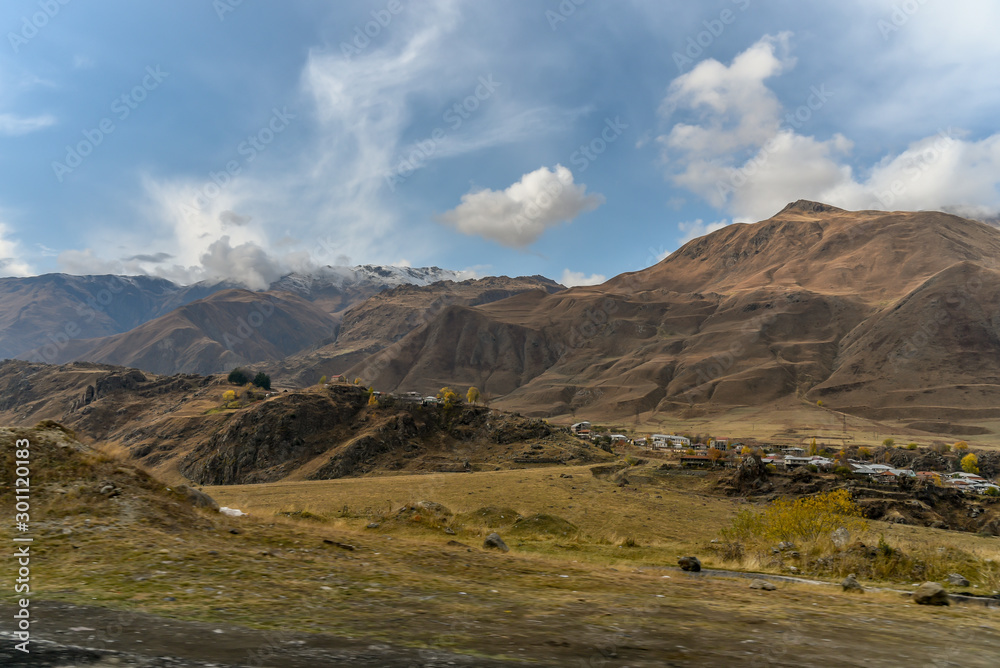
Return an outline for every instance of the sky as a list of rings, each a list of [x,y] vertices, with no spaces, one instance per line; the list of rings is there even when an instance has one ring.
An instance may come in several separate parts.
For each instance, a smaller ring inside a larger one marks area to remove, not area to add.
[[[285,273],[332,265],[383,264],[444,267],[477,275],[544,275],[569,285],[591,284],[652,265],[689,240],[729,224],[766,219],[796,199],[812,199],[851,209],[944,210],[985,220],[1000,212],[1000,67],[1000,4],[986,0],[844,0],[835,3],[782,0],[606,0],[382,0],[350,2],[211,0],[130,1],[4,0],[0,16],[0,275],[125,273],[161,276],[182,283],[227,278],[258,289]]]

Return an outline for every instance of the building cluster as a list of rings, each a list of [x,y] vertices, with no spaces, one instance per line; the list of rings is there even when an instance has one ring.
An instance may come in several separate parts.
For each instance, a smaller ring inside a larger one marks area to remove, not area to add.
[[[594,434],[590,422],[583,421],[572,425],[571,431],[580,438],[591,440],[609,437],[612,443],[626,443],[653,450],[671,450],[680,452],[680,464],[685,467],[723,466],[728,467],[735,466],[739,459],[737,455],[745,445],[733,439],[723,438],[710,439],[709,444],[695,443],[688,437],[671,434],[659,434],[631,439],[621,434]],[[930,471],[915,471],[911,469],[848,459],[846,465],[853,475],[876,484],[891,486],[899,485],[902,479],[907,478],[977,494],[1000,493],[1000,486],[976,473],[962,472],[945,473]],[[762,448],[765,452],[761,462],[772,465],[779,470],[787,471],[802,467],[813,467],[819,471],[831,471],[844,465],[842,461],[818,455],[807,455],[804,448],[796,446]]]

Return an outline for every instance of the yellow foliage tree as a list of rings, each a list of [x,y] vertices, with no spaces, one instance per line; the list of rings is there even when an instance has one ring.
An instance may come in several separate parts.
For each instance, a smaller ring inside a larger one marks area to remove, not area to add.
[[[978,458],[974,453],[970,453],[961,458],[961,466],[964,472],[968,473],[979,474]]]
[[[717,465],[718,461],[723,457],[722,451],[714,447],[710,447],[707,452],[707,454],[711,461],[712,461],[713,467]]]
[[[469,403],[476,404],[480,397],[480,392],[477,388],[473,386],[468,389],[467,393],[466,398]]]
[[[326,375],[322,375],[319,381],[320,386],[321,385],[325,385],[327,382],[327,377]]]
[[[378,406],[379,404],[377,396],[373,393],[369,394],[368,406]]]
[[[818,454],[818,447],[816,439],[812,438],[809,446],[808,453],[810,456]]]
[[[442,400],[446,409],[450,408],[459,401],[459,396],[451,387],[444,387],[437,393],[437,398]]]
[[[362,380],[361,377],[356,377],[354,381],[355,386],[356,385],[360,385],[362,384]]]
[[[234,390],[226,390],[222,396],[223,402],[227,403],[227,404],[232,402],[236,400],[236,394]]]
[[[960,441],[955,443],[952,447],[957,452],[966,452],[969,448],[968,443],[964,441]]]

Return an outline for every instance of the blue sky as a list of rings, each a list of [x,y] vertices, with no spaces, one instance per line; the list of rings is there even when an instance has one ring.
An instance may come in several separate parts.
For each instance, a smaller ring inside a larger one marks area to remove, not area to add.
[[[568,0],[495,2],[382,0],[345,3],[184,0],[149,2],[58,0],[9,0],[0,14],[0,276],[45,273],[150,273],[183,282],[228,277],[258,288],[281,273],[329,264],[435,265],[480,274],[541,274],[578,285],[651,265],[689,239],[730,222],[765,219],[796,198],[818,199],[849,208],[944,209],[980,218],[994,218],[1000,208],[1000,137],[997,132],[1000,6],[989,2],[846,0],[837,3],[743,0],[697,2]]]

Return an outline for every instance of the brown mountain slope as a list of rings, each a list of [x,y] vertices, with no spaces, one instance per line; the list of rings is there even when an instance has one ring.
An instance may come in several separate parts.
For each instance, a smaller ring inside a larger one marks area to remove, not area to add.
[[[844,375],[852,365],[869,374],[860,380],[868,397],[884,399],[885,415],[948,417],[968,408],[991,408],[1000,370],[999,322],[988,317],[995,282],[992,269],[1000,255],[1000,231],[977,222],[935,212],[850,212],[810,202],[796,202],[772,218],[752,225],[733,225],[690,242],[653,268],[617,277],[600,286],[572,289],[552,295],[520,296],[473,309],[449,309],[383,352],[349,370],[380,389],[432,390],[444,384],[476,385],[485,392],[503,396],[498,405],[539,415],[559,415],[586,408],[588,414],[614,419],[649,411],[670,415],[700,404],[728,407],[765,404],[783,397],[822,398],[830,406],[861,410],[860,395],[843,391]],[[983,290],[949,313],[949,337],[937,336],[908,361],[912,382],[924,395],[919,403],[889,398],[901,379],[887,369],[894,342],[902,343],[929,318],[940,318],[937,304],[967,277],[962,272],[976,274]],[[975,396],[954,392],[959,386],[986,384],[986,389]],[[907,307],[911,293],[924,296]]]
[[[58,363],[79,360],[135,367],[158,374],[191,373],[218,373],[250,362],[281,358],[298,351],[331,334],[335,324],[333,318],[313,304],[287,293],[258,293],[245,290],[225,290],[181,307],[127,332],[108,337],[68,341],[52,361]]]
[[[391,345],[450,306],[474,306],[486,304],[529,291],[550,294],[565,288],[542,276],[512,278],[501,276],[467,280],[459,282],[445,280],[426,285],[404,285],[379,293],[352,307],[344,313],[334,341],[274,362],[253,366],[290,385],[302,387],[316,383],[320,377],[341,374],[353,365]]]
[[[20,356],[33,349],[42,356],[36,361],[55,361],[60,347],[69,339],[103,337],[127,331],[180,306],[230,286],[202,283],[186,286],[180,286],[163,279],[141,276],[130,277],[109,275],[77,276],[62,274],[48,274],[23,278],[15,277],[0,278],[0,358]]]

